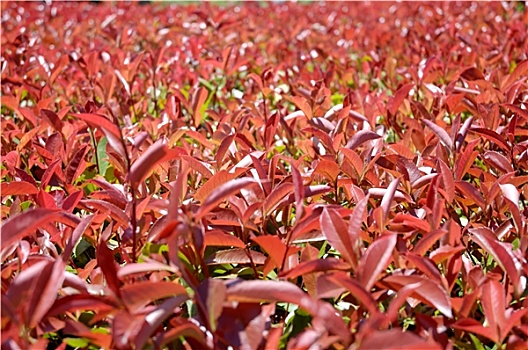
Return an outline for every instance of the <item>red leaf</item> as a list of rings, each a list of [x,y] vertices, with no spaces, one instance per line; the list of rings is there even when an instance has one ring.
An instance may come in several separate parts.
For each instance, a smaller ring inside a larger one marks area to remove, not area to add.
[[[106,201],[100,200],[85,199],[80,201],[81,204],[85,206],[91,210],[98,210],[102,212],[107,212],[108,210],[111,214],[111,217],[125,227],[129,224],[130,220],[122,209]]]
[[[528,74],[528,60],[524,59],[522,62],[518,63],[514,70],[507,78],[503,83],[502,86],[505,90],[507,89],[519,79],[523,76],[527,76],[525,75]]]
[[[278,236],[269,235],[259,236],[251,239],[258,244],[262,248],[263,248],[270,257],[276,267],[281,268],[284,260],[287,249],[286,245],[282,241]]]
[[[175,309],[185,301],[189,298],[186,294],[184,295],[180,295],[166,300],[154,310],[144,317],[143,325],[142,326],[134,341],[136,349],[142,349],[152,334],[169,316],[173,314]]]
[[[45,190],[49,182],[54,174],[56,169],[61,166],[61,160],[62,159],[58,158],[51,163],[45,171],[41,178],[40,188],[44,190]]]
[[[382,188],[372,187],[368,189],[368,194],[373,198],[382,198],[389,192],[389,188]],[[410,203],[414,203],[411,197],[406,193],[404,193],[398,190],[396,190],[393,195],[393,199],[397,200],[398,201],[405,201]]]
[[[57,205],[56,204],[55,199],[50,193],[46,192],[41,189],[38,194],[37,197],[37,202],[40,207],[44,208],[53,209],[57,209]]]
[[[7,299],[16,307],[23,307],[24,311],[24,317],[27,327],[34,328],[39,323],[56,300],[59,289],[62,285],[65,275],[65,265],[61,259],[54,261],[46,260],[42,260],[21,271],[10,286],[6,294]]]
[[[393,234],[389,234],[380,237],[371,244],[361,259],[360,268],[358,272],[358,280],[365,290],[369,291],[378,279],[379,275],[387,268],[392,258],[392,252],[395,247],[397,239],[397,235]]]
[[[193,118],[194,122],[194,126],[197,127],[199,126],[202,120],[202,118],[201,109],[206,100],[208,96],[208,92],[206,88],[202,86],[195,90],[192,96],[191,102],[192,106]]]
[[[221,141],[220,145],[217,150],[215,157],[215,161],[218,166],[223,165],[223,161],[226,153],[230,148],[237,135],[238,134],[234,133],[228,136],[227,136]]]
[[[354,250],[348,231],[346,223],[336,211],[330,208],[325,207],[320,218],[320,226],[323,233],[329,242],[342,256],[345,261],[353,266],[360,257],[356,256]]]
[[[455,177],[455,181],[460,181],[466,174],[472,165],[479,153],[478,151],[473,151],[476,145],[480,141],[474,140],[468,145],[462,154],[458,159],[456,164]]]
[[[295,96],[290,98],[289,98],[294,105],[302,111],[308,120],[312,119],[313,115],[312,109],[310,105],[306,99],[300,96]]]
[[[383,227],[387,221],[388,215],[390,211],[392,201],[395,195],[397,188],[398,187],[400,182],[400,178],[395,178],[389,185],[386,192],[383,196],[380,206],[382,208],[383,214],[383,224],[381,224],[381,227]]]
[[[453,328],[480,335],[497,343],[498,339],[495,339],[493,332],[490,332],[490,328],[482,326],[478,321],[472,318],[462,318],[450,326]]]
[[[121,135],[119,128],[112,122],[102,115],[97,114],[83,113],[75,113],[71,116],[81,119],[90,125],[95,128],[100,128],[112,134],[115,138],[120,139]]]
[[[41,109],[40,112],[41,117],[46,120],[50,122],[51,126],[52,126],[59,132],[63,131],[62,130],[63,124],[61,120],[56,113],[50,110],[46,109]]]
[[[265,195],[268,196],[272,189],[272,187],[270,181],[266,172],[260,160],[252,155],[250,155],[253,165],[258,175],[259,179],[259,183]]]
[[[427,233],[431,231],[430,223],[413,215],[407,214],[396,214],[392,220],[391,219],[391,224],[399,224],[413,228]]]
[[[134,163],[131,167],[130,172],[128,175],[128,180],[133,184],[131,185],[136,186],[145,179],[158,163],[176,158],[180,155],[178,151],[169,149],[167,146],[165,139],[160,139],[148,148]]]
[[[245,248],[245,244],[237,237],[219,230],[215,230],[211,231],[205,232],[204,243],[205,246],[223,246],[241,248]]]
[[[507,173],[511,173],[515,171],[511,163],[506,157],[499,153],[494,151],[486,151],[483,156],[486,161],[493,166],[502,172]]]
[[[224,200],[230,195],[234,193],[239,191],[244,188],[257,182],[252,178],[246,177],[245,178],[235,179],[229,181],[217,187],[215,191],[210,194],[205,200],[199,208],[196,214],[197,220],[201,219],[204,215],[211,211],[214,207]]]
[[[519,206],[519,199],[520,193],[514,185],[510,184],[498,184],[512,214],[514,221],[516,227],[519,232],[523,232],[525,224],[523,219],[521,213]]]
[[[313,299],[294,284],[282,281],[265,280],[254,280],[246,281],[238,279],[227,282],[227,299],[231,301],[255,303],[270,302],[286,302],[295,304],[307,311],[314,317],[314,322],[318,319],[322,321],[323,326],[331,333],[339,336],[347,346],[351,337],[350,332],[346,327],[341,317],[337,316],[335,311],[328,303]]]
[[[348,290],[355,298],[365,306],[372,316],[373,316],[379,313],[379,310],[375,301],[370,293],[355,279],[351,279],[348,274],[341,272],[337,272],[326,276],[327,278],[337,284],[342,286]]]
[[[212,178],[213,174],[210,169],[206,166],[200,161],[193,157],[186,155],[181,155],[181,159],[185,160],[189,165],[190,167],[200,173],[203,177],[207,179]]]
[[[263,216],[267,216],[270,212],[276,208],[280,202],[286,198],[294,189],[294,184],[290,182],[284,182],[274,188],[272,192],[267,196],[263,203]]]
[[[217,327],[217,323],[218,319],[222,313],[226,297],[226,287],[224,282],[218,279],[208,278],[198,287],[198,295],[203,303],[207,309],[208,324],[209,322],[214,331]]]
[[[302,262],[296,266],[292,269],[287,271],[280,274],[280,277],[289,279],[293,279],[298,277],[317,272],[325,272],[335,270],[339,270],[348,271],[351,267],[349,264],[335,258],[327,258],[325,259],[319,259]]]
[[[313,174],[318,174],[322,175],[326,177],[333,182],[335,182],[341,170],[335,161],[331,161],[323,159],[319,162],[314,170]]]
[[[96,250],[97,260],[98,265],[101,269],[106,280],[107,286],[118,296],[120,296],[120,281],[118,280],[116,263],[112,251],[108,247],[105,241],[101,240]]]
[[[494,280],[490,280],[482,285],[481,290],[482,291],[481,298],[481,302],[486,319],[489,325],[490,330],[494,333],[494,338],[498,343],[502,343],[504,334],[502,328],[506,326],[507,322],[505,314],[506,306],[505,294],[504,286],[499,282]]]
[[[407,285],[416,283],[420,283],[414,290],[414,297],[427,303],[434,307],[448,318],[452,318],[452,305],[448,294],[445,289],[441,287],[438,283],[433,281],[428,278],[416,275],[395,275],[388,276],[383,279],[383,283],[387,283],[393,290],[398,290]]]
[[[28,182],[24,181],[15,181],[11,182],[4,182],[0,183],[0,193],[2,196],[21,195],[30,195],[38,193],[38,189],[32,184]]]
[[[417,242],[412,251],[417,255],[424,256],[427,252],[433,245],[437,241],[447,233],[447,231],[443,229],[438,229],[425,233],[421,239]]]
[[[448,147],[451,151],[453,144],[453,142],[450,137],[446,130],[442,128],[433,122],[427,119],[421,119],[422,122],[431,129],[444,145]]]
[[[504,151],[509,153],[510,152],[510,148],[507,143],[505,139],[494,131],[489,129],[473,127],[470,130],[482,136],[486,139],[493,142],[498,146]]]
[[[515,113],[519,115],[528,121],[528,111],[521,108],[517,105],[511,104],[501,104],[501,106],[506,107],[513,111]]]
[[[474,67],[470,67],[465,69],[460,73],[460,77],[464,79],[472,81],[473,80],[484,80],[485,78],[482,72],[478,69]]]
[[[235,249],[217,251],[210,256],[206,260],[207,265],[224,264],[249,264],[252,262],[257,265],[261,265],[265,263],[266,259],[266,256],[256,251],[248,250],[251,255],[251,259],[249,258],[248,253],[245,249],[237,248],[233,248]]]
[[[66,212],[72,213],[75,208],[83,196],[83,193],[82,189],[71,194],[63,201],[62,206],[63,210],[68,211]]]
[[[362,252],[361,250],[363,246],[361,238],[361,228],[365,215],[367,211],[367,205],[369,198],[368,194],[357,203],[351,215],[350,216],[348,228],[348,233],[352,247],[353,252],[356,257],[360,257]],[[357,265],[355,261],[352,266],[356,267]]]
[[[414,85],[413,83],[409,83],[400,87],[396,92],[393,99],[391,101],[389,105],[389,110],[392,115],[395,115],[405,98],[407,98],[411,89],[413,89]]]
[[[35,231],[38,228],[46,224],[53,222],[59,218],[59,213],[55,210],[43,208],[37,208],[33,209],[30,209],[20,214],[15,215],[4,221],[1,227],[1,244],[3,248],[19,240]]]
[[[145,306],[157,300],[178,295],[187,296],[187,292],[185,288],[177,283],[161,281],[159,282],[152,282],[140,282],[126,285],[121,288],[121,297],[130,312],[134,313],[136,312]]]
[[[154,260],[148,260],[147,262],[137,263],[131,263],[119,268],[117,274],[118,278],[123,279],[128,276],[132,275],[141,274],[143,275],[147,273],[162,271],[168,271],[173,273],[177,273],[176,272],[175,268],[165,264],[163,264]]]
[[[501,242],[499,242],[493,232],[487,228],[483,227],[481,228],[475,228],[469,229],[473,241],[474,241],[493,257],[500,267],[508,274],[515,289],[515,295],[520,296],[523,291],[521,280],[521,265],[520,263],[513,253],[511,246]]]
[[[445,191],[446,200],[448,203],[452,203],[454,199],[455,191],[453,173],[448,167],[442,160],[438,159],[438,163],[441,171],[442,181]]]
[[[429,259],[418,255],[413,253],[408,252],[404,255],[407,260],[426,276],[435,281],[439,284],[446,286],[445,280],[438,269],[433,262]]]
[[[104,312],[110,311],[116,308],[116,306],[105,298],[99,296],[91,295],[68,295],[61,298],[57,300],[49,310],[46,315],[46,317],[49,317],[63,314],[67,312],[86,311],[86,310]]]
[[[373,332],[363,339],[359,348],[360,349],[381,349],[394,350],[399,349],[404,350],[412,350],[410,349],[419,350],[439,350],[443,348],[440,344],[429,341],[411,332],[405,332],[398,328],[393,329]]]
[[[180,318],[175,326],[173,323],[170,328],[165,332],[161,334],[159,338],[157,338],[156,342],[157,348],[164,349],[164,345],[182,338],[186,339],[191,338],[199,342],[201,348],[205,349],[207,346],[205,335],[199,327],[193,323],[184,319]]]
[[[474,203],[478,206],[484,210],[485,208],[485,201],[481,193],[471,184],[465,181],[456,181],[455,184],[456,188],[466,196],[473,200]]]
[[[369,130],[360,130],[350,138],[346,145],[344,147],[347,149],[354,150],[362,144],[368,141],[380,138],[381,136],[374,132]]]
[[[212,193],[220,186],[225,183],[235,178],[243,172],[244,170],[239,169],[232,173],[225,170],[221,170],[215,174],[209,179],[198,189],[194,195],[194,198],[198,201],[203,203],[206,198]]]
[[[455,142],[455,148],[457,152],[459,152],[461,148],[467,134],[472,124],[474,117],[475,116],[470,116],[464,123],[457,134]]]
[[[69,261],[74,248],[81,238],[82,235],[91,224],[94,217],[94,215],[89,215],[81,219],[80,223],[76,226],[73,232],[67,242],[62,254],[62,258],[65,263]]]
[[[67,183],[73,183],[80,174],[84,169],[80,165],[83,161],[89,149],[88,145],[83,145],[76,151],[74,155],[71,159],[66,168],[66,172],[65,174]]]

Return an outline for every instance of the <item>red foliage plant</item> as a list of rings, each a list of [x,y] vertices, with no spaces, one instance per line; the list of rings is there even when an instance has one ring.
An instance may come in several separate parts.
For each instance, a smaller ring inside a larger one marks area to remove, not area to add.
[[[340,349],[526,349],[528,339],[527,257],[528,247],[528,20],[521,5],[513,2],[471,3],[272,3],[164,5],[2,2],[1,70],[2,118],[1,214],[2,348],[223,349],[325,348]]]

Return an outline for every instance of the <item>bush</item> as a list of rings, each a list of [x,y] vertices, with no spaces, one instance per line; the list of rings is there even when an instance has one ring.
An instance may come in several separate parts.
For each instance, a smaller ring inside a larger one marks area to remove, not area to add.
[[[2,348],[223,349],[321,348],[448,349],[523,349],[528,341],[527,261],[528,241],[528,206],[527,17],[515,9],[515,3],[278,3],[163,5],[2,2],[2,232]]]

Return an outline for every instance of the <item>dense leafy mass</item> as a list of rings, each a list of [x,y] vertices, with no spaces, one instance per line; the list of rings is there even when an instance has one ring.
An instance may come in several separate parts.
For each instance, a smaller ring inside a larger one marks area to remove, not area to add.
[[[321,349],[525,349],[528,341],[527,257],[528,247],[528,18],[516,3],[282,3],[218,5],[153,5],[2,2],[2,129],[1,206],[2,348],[225,349]]]

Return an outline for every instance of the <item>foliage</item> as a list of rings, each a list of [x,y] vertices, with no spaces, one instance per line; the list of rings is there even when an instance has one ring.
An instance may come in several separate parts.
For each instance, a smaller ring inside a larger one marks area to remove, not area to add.
[[[528,61],[527,18],[511,3],[277,3],[216,6],[208,4],[139,6],[116,2],[112,4],[2,2],[2,143],[1,190],[2,348],[95,348],[244,349],[289,348],[522,349],[528,340],[527,258],[528,246]]]

